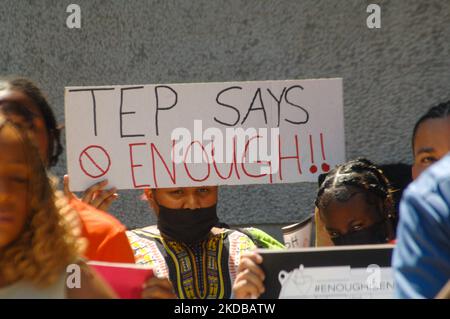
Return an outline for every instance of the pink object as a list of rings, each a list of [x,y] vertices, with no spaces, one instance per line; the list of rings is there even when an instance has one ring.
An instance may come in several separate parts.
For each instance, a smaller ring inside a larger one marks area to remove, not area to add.
[[[105,262],[89,261],[87,264],[95,270],[111,287],[117,294],[120,299],[141,299],[141,295],[144,283],[154,275],[152,269],[141,265],[122,263],[113,263]]]

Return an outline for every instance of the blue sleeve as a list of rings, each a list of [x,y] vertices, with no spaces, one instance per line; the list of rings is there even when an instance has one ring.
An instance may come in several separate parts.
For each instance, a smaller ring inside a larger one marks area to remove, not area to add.
[[[436,191],[425,194],[408,190],[402,200],[400,207],[400,221],[397,233],[397,244],[394,250],[393,263],[396,288],[396,296],[400,298],[434,298],[450,277],[450,230],[449,193],[442,194],[438,187]]]

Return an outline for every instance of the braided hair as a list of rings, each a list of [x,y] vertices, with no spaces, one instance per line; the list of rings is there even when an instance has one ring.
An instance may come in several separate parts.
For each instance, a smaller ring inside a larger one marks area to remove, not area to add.
[[[319,188],[315,203],[316,207],[323,211],[332,201],[347,202],[356,194],[363,194],[368,204],[376,209],[383,219],[389,218],[394,220],[395,216],[394,204],[391,187],[389,182],[380,169],[372,162],[364,158],[359,158],[337,166],[326,175]]]

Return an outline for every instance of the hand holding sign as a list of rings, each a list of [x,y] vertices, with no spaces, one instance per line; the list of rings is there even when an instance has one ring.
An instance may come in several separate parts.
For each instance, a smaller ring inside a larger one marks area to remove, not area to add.
[[[144,285],[142,293],[142,299],[175,299],[178,297],[175,293],[172,285],[168,278],[151,277]]]
[[[117,188],[112,188],[108,190],[104,190],[104,187],[108,184],[107,180],[101,181],[96,183],[87,189],[86,190],[81,198],[81,199],[71,192],[69,188],[69,176],[65,174],[64,179],[64,192],[69,201],[74,198],[82,201],[100,210],[104,211],[108,211],[110,206],[114,200],[118,199]]]
[[[262,263],[262,257],[258,254],[254,252],[250,252],[242,254],[238,269],[238,273],[235,282],[233,286],[233,293],[237,299],[246,299],[250,298],[254,299],[258,298],[261,294],[265,292],[265,288],[263,282],[265,278],[265,275],[261,268],[258,265]]]

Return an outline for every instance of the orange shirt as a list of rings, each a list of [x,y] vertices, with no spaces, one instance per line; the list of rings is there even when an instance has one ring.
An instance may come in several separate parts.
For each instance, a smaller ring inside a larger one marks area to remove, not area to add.
[[[125,226],[113,216],[107,213],[97,209],[77,199],[70,200],[70,205],[77,212],[81,222],[82,230],[82,236],[88,240],[88,246],[85,253],[85,257],[90,260],[110,262],[131,263],[135,263],[134,255],[125,232],[126,230]]]

